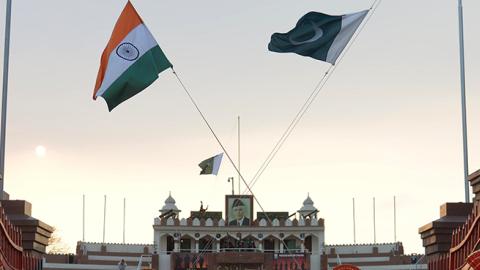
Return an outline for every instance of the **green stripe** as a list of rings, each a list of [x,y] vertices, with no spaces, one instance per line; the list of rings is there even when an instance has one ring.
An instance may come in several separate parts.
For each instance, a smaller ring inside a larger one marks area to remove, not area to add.
[[[271,41],[268,46],[269,51],[284,53],[288,53],[292,52],[300,55],[307,56],[320,60],[326,61],[329,50],[338,34],[341,30],[342,22],[342,16],[333,16],[316,12],[309,12],[301,18],[293,29],[286,33],[274,33],[271,37]],[[316,33],[314,29],[314,26],[321,28],[324,34],[317,40],[312,42],[306,42],[311,38],[313,38]],[[304,42],[306,43],[298,44],[294,44]]]
[[[172,67],[172,65],[166,57],[159,46],[157,45],[145,53],[133,64],[108,88],[106,90],[102,96],[107,103],[109,111],[111,111],[122,102],[132,97],[140,92],[154,82],[158,78],[158,74],[168,68]]]
[[[202,169],[200,173],[200,175],[205,174],[212,174],[213,170],[214,162],[214,158],[216,157],[212,157],[212,158],[207,159],[201,162],[198,166]]]

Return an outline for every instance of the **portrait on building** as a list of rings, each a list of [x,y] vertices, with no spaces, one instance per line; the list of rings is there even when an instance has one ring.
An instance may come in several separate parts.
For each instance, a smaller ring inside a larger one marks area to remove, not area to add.
[[[253,196],[249,195],[226,195],[226,218],[228,226],[250,226],[253,216]]]

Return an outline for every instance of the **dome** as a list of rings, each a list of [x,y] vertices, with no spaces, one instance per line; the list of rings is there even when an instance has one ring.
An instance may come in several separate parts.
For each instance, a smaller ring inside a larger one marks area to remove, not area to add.
[[[169,195],[167,199],[166,198],[165,203],[166,205],[171,204],[175,205],[176,201],[175,200],[171,195],[171,193],[169,193]]]
[[[318,211],[316,207],[314,207],[314,203],[312,199],[310,198],[309,194],[308,194],[306,199],[304,200],[303,205],[299,211],[298,209],[298,213],[299,213],[303,216],[311,214],[313,212]]]
[[[181,211],[177,208],[175,199],[171,196],[171,193],[169,193],[169,195],[165,201],[165,204],[160,211],[162,214],[167,212],[168,211],[172,210],[173,212],[178,213]]]
[[[309,194],[305,200],[304,200],[303,204],[304,206],[308,205],[312,205],[312,207],[314,203],[313,201],[309,196]]]

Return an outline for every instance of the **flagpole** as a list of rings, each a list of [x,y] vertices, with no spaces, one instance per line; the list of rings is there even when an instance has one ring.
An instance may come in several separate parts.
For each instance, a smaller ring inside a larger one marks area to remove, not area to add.
[[[106,209],[107,197],[108,196],[104,195],[104,211],[103,226],[103,239],[102,243],[105,243],[105,232],[106,216]]]
[[[125,228],[126,212],[126,198],[124,198],[123,205],[123,244],[125,244]]]
[[[356,224],[355,207],[355,198],[352,198],[353,204],[353,236],[354,244],[356,244]]]
[[[393,199],[394,221],[394,242],[397,242],[397,234],[396,225],[397,221],[396,214],[396,196],[394,196]]]
[[[83,194],[83,209],[82,213],[83,211],[82,226],[82,241],[85,242],[85,194]]]
[[[238,116],[238,147],[238,164],[239,176],[239,180],[240,178],[240,116]],[[238,194],[241,194],[241,190],[240,185],[241,187],[241,181],[238,181]]]
[[[3,199],[4,192],[5,166],[5,152],[6,130],[6,124],[7,102],[8,79],[9,57],[10,39],[11,17],[11,9],[12,1],[8,0],[6,2],[6,12],[5,35],[4,55],[3,78],[2,106],[1,124],[0,139],[0,199]]]
[[[462,0],[458,0],[458,8],[459,30],[459,38],[460,60],[460,66],[461,88],[462,117],[463,137],[463,148],[464,170],[465,198],[465,202],[468,203],[470,202],[469,193],[468,170],[468,154],[467,131],[466,107],[465,72],[464,49],[464,42],[463,19],[463,9]]]
[[[376,220],[375,205],[375,197],[373,197],[373,224],[374,240],[374,244],[376,244]]]

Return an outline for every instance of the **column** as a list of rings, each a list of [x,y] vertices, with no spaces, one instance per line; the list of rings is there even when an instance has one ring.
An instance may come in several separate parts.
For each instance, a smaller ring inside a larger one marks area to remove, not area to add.
[[[305,252],[305,248],[304,239],[301,240],[300,250],[301,248],[301,253],[304,253]]]
[[[167,251],[167,235],[158,233],[158,250],[159,254],[164,253]]]
[[[257,241],[256,246],[258,251],[263,252],[263,241],[261,240],[259,241]]]
[[[219,252],[220,252],[221,245],[220,244],[220,240],[217,240],[216,243],[216,251]]]
[[[180,241],[178,240],[174,240],[174,252],[180,252]]]
[[[195,253],[199,253],[199,241],[197,240],[195,240]]]

